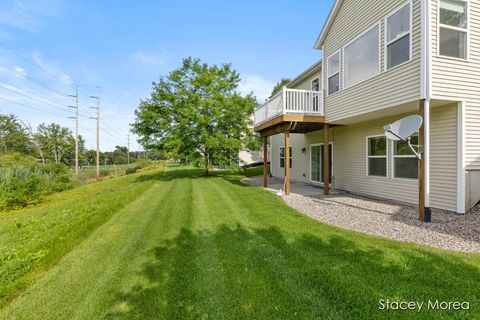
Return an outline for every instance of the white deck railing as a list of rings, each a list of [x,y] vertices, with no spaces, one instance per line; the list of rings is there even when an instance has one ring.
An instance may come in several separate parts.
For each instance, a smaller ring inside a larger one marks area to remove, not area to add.
[[[257,126],[278,116],[286,114],[297,114],[320,115],[324,115],[322,92],[318,91],[291,89],[283,88],[279,93],[268,99],[262,106],[255,110],[254,119],[254,125]]]

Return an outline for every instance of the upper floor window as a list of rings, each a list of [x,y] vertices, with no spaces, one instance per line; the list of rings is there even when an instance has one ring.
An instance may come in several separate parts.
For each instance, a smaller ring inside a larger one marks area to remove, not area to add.
[[[410,39],[411,35],[410,28],[410,4],[408,4],[390,16],[386,20],[386,52],[387,50],[386,62],[387,70],[399,65],[410,60]]]
[[[337,53],[328,58],[327,64],[328,86],[328,94],[332,94],[339,91],[340,71],[340,63],[339,54],[337,51]]]
[[[375,75],[379,73],[379,25],[377,25],[369,30],[344,48],[344,81],[345,87],[349,87]]]
[[[459,0],[440,0],[439,37],[439,51],[440,55],[463,59],[467,59],[467,29],[468,25],[467,2]]]

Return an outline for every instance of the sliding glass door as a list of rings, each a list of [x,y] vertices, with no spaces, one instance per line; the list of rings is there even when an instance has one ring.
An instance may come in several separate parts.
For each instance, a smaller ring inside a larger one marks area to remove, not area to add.
[[[320,145],[311,145],[310,150],[311,151],[310,155],[311,162],[310,166],[311,170],[311,181],[317,183],[323,183],[323,164],[324,148],[324,144]],[[332,153],[333,147],[332,149],[332,144],[329,144],[329,155],[330,177],[329,182],[331,183],[332,174],[333,172]]]

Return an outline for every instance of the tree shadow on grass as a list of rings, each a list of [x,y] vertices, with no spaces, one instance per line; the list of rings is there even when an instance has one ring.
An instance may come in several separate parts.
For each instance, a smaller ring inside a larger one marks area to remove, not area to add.
[[[478,257],[470,256],[471,264],[464,256],[454,255],[414,248],[372,240],[373,244],[359,245],[356,240],[359,236],[350,236],[318,234],[286,234],[277,228],[261,229],[247,229],[242,226],[230,227],[223,225],[214,231],[193,232],[182,228],[177,237],[161,242],[149,252],[149,261],[145,263],[139,275],[143,281],[125,291],[114,294],[114,305],[106,317],[118,319],[360,319],[410,318],[435,319],[471,319],[480,316],[479,303],[480,297]],[[438,299],[446,301],[470,301],[471,311],[434,311],[423,310],[420,315],[414,311],[379,311],[379,299],[410,301],[425,301]]]

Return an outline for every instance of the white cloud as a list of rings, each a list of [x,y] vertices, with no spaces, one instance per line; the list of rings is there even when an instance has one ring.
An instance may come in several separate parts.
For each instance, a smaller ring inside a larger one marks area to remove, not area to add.
[[[33,33],[43,26],[43,17],[48,16],[53,16],[59,13],[63,0],[2,0],[0,3],[0,25],[2,25],[22,29]]]
[[[239,86],[240,92],[245,95],[253,92],[256,97],[258,101],[262,102],[270,96],[272,90],[275,85],[275,82],[266,79],[259,75],[249,75],[245,76]]]
[[[28,75],[27,71],[23,68],[17,65],[13,65],[5,60],[3,59],[1,60],[0,61],[0,71],[2,75],[2,78],[9,78],[13,77],[14,78],[18,78],[22,79],[28,76]]]
[[[135,60],[145,65],[150,66],[156,66],[165,64],[167,60],[167,54],[165,50],[164,49],[160,49],[155,51],[148,51],[142,50],[140,49],[133,53],[132,56]]]

